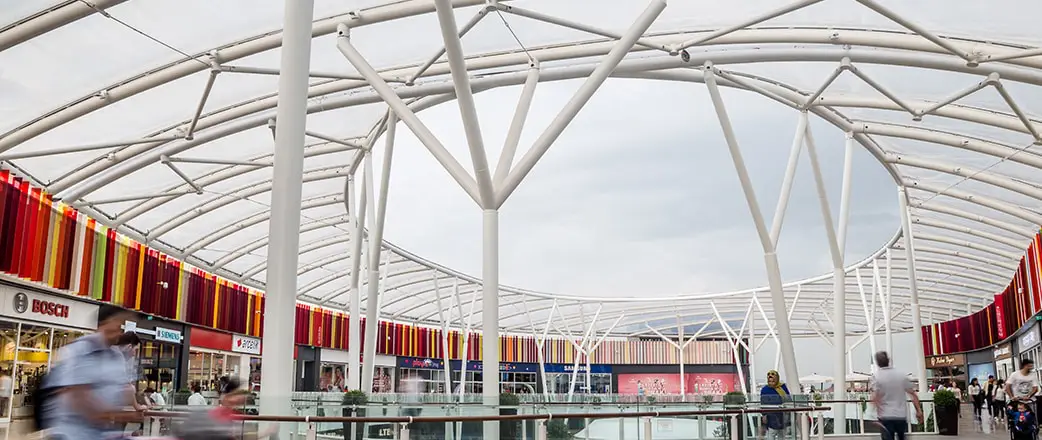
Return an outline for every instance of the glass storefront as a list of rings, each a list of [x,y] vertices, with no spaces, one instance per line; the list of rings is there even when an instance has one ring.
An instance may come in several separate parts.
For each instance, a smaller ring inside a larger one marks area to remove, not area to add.
[[[445,393],[445,366],[442,360],[418,358],[400,358],[397,385],[398,392],[410,392],[410,386],[414,380],[419,393]],[[500,363],[500,383],[503,391],[515,393],[534,393],[539,391],[537,364]],[[461,361],[451,361],[451,391],[458,394],[463,386],[463,392],[469,394],[481,394],[483,390],[483,377],[481,361],[468,361],[465,376],[461,371]]]
[[[149,340],[143,340],[139,353],[139,370],[141,374],[138,385],[138,390],[144,390],[150,388],[160,391],[175,391],[175,386],[180,355],[180,345]]]
[[[319,382],[319,391],[328,392],[342,392],[346,390],[346,381],[345,366],[338,364],[322,363],[321,368],[321,374]]]
[[[261,372],[261,358],[257,357],[250,357],[249,362],[249,389],[253,392],[260,392]]]
[[[253,392],[260,392],[261,364],[261,358],[237,353],[230,353],[197,349],[191,349],[189,353],[187,383],[187,388],[198,384],[203,391],[217,392],[221,377],[237,377]],[[242,361],[249,362],[244,365]]]
[[[438,393],[444,393],[445,379],[445,370],[420,369],[404,368],[399,370],[399,376],[397,386],[398,392],[411,393],[412,391],[406,382],[414,379],[417,383],[417,392],[421,394]],[[458,377],[459,372],[452,372]],[[480,378],[478,384],[480,387]]]
[[[218,391],[218,385],[221,377],[227,376],[232,377],[242,377],[240,370],[241,356],[216,352],[192,350],[189,355],[188,383],[192,386],[199,385],[203,391]]]
[[[347,384],[347,374],[348,368],[346,364],[323,362],[321,365],[321,375],[319,381],[319,391],[330,392],[339,392],[348,391]],[[392,393],[394,381],[394,368],[386,366],[375,366],[373,380],[373,393]]]
[[[13,417],[26,417],[32,414],[33,405],[31,398],[38,386],[40,381],[52,364],[58,361],[57,350],[89,332],[85,331],[51,327],[5,320],[0,320],[0,343],[2,347],[0,354],[0,418],[7,419]]]
[[[590,378],[591,384],[587,385],[587,375],[584,373],[580,373],[575,376],[575,393],[584,393],[603,394],[610,393],[612,376],[610,373],[591,373]],[[547,373],[547,382],[552,393],[557,394],[568,394],[571,387],[572,373]]]

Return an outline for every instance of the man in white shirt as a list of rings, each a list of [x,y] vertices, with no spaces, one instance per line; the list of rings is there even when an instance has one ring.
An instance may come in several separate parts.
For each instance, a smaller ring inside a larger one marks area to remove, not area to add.
[[[1033,361],[1029,359],[1023,359],[1020,364],[1021,368],[1016,372],[1012,373],[1006,381],[1005,389],[1006,393],[1011,400],[1028,403],[1028,408],[1034,412],[1036,408],[1032,404],[1039,390],[1039,383],[1034,371]]]
[[[198,384],[192,385],[192,392],[187,401],[188,406],[207,406],[208,404],[206,399],[201,393],[201,388]]]
[[[917,419],[921,424],[923,420],[922,408],[919,399],[911,382],[906,375],[892,368],[888,352],[880,351],[875,354],[876,365],[879,367],[871,380],[872,402],[876,407],[878,418],[885,430],[884,438],[889,439],[904,440],[908,427],[907,414],[908,416],[907,398],[911,399],[914,404]]]

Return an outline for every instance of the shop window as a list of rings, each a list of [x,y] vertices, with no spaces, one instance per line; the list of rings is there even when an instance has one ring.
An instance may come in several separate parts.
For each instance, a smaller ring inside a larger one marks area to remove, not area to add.
[[[0,419],[9,420],[13,417],[18,418],[31,416],[33,409],[32,396],[52,364],[58,361],[59,350],[76,339],[87,334],[86,332],[62,329],[53,329],[49,327],[5,321],[0,321]]]
[[[252,392],[260,392],[261,370],[261,359],[256,357],[251,357],[250,359],[249,386]]]
[[[142,391],[149,388],[162,392],[174,391],[180,346],[152,340],[144,340],[139,351],[139,369],[141,373],[137,388]]]

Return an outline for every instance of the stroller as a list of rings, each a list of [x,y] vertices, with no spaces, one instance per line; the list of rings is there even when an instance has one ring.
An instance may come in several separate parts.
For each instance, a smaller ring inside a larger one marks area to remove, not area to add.
[[[1007,415],[1007,426],[1011,440],[1036,440],[1039,430],[1038,423],[1035,412],[1030,403],[1024,405],[1026,410],[1020,411],[1018,407],[1023,402],[1009,402],[1006,407]]]

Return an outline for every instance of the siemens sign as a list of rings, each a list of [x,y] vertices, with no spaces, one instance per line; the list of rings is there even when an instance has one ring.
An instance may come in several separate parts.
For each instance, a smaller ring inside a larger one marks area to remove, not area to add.
[[[156,327],[154,337],[156,341],[171,342],[171,343],[180,344],[182,339],[182,336],[180,331],[158,327]]]

